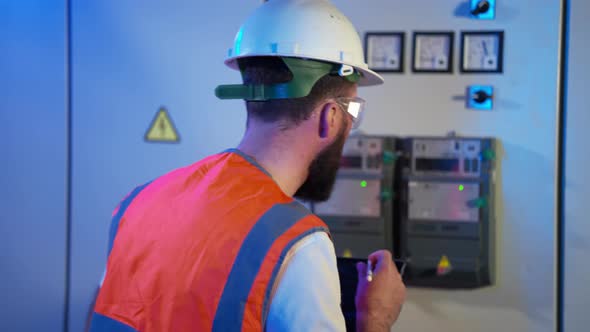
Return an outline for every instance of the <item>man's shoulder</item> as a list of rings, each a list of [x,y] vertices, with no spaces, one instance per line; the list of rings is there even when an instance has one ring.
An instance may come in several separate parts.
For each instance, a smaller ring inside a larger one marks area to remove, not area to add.
[[[305,255],[309,251],[314,251],[320,249],[323,251],[328,251],[333,250],[333,244],[327,232],[325,231],[320,230],[308,234],[303,237],[295,242],[295,244],[291,247],[290,254],[294,255],[301,251]]]
[[[265,331],[316,331],[320,330],[331,331],[345,331],[345,324],[340,305],[340,288],[335,251],[331,240],[326,232],[315,232],[300,239],[291,249],[281,267],[278,278],[273,286],[269,314]]]

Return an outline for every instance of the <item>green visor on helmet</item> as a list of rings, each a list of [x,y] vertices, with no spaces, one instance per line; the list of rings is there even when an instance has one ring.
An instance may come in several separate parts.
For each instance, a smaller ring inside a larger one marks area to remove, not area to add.
[[[215,93],[218,98],[223,99],[243,99],[249,101],[263,101],[275,99],[286,99],[306,97],[311,91],[313,87],[320,79],[326,75],[334,75],[340,76],[352,83],[357,83],[362,75],[351,66],[296,58],[284,57],[283,60],[293,75],[293,79],[290,82],[277,84],[247,84],[221,85],[216,88]]]

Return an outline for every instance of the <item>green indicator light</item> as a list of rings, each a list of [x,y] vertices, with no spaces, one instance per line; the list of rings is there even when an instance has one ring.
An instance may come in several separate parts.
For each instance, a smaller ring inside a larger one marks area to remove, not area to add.
[[[460,190],[458,191],[462,191],[460,192],[464,191],[465,188],[464,185],[459,185],[458,189]]]
[[[360,185],[361,185],[362,188],[366,188],[367,186],[367,181],[361,181]]]

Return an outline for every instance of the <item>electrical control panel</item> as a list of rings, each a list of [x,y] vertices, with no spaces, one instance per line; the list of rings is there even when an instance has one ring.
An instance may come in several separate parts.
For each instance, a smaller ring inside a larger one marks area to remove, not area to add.
[[[416,137],[405,139],[401,146],[404,156],[398,163],[402,169],[400,178],[395,180],[400,197],[395,218],[400,227],[396,238],[399,242],[397,255],[408,262],[405,281],[407,285],[446,288],[473,288],[491,284],[493,280],[493,233],[494,228],[493,207],[493,180],[494,140],[486,138],[437,137]]]
[[[335,245],[337,257],[354,258],[365,258],[371,253],[382,248],[393,249],[393,178],[396,155],[395,150],[395,139],[390,137],[368,136],[360,135],[350,137],[344,145],[340,168],[330,199],[326,202],[313,204],[313,211],[328,224]]]
[[[338,258],[366,259],[372,252],[382,249],[391,250],[396,258],[407,262],[404,280],[408,286],[451,288],[472,288],[488,285],[493,282],[493,233],[494,228],[493,199],[494,140],[489,138],[445,137],[419,137],[399,138],[361,135],[350,137],[345,144],[338,174],[330,199],[326,202],[312,204],[312,210],[329,225]]]

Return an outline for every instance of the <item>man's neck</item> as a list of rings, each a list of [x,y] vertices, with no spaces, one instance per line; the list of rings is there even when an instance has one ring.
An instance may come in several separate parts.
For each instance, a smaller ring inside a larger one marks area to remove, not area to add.
[[[297,141],[297,134],[293,131],[282,131],[274,125],[264,125],[258,125],[255,130],[247,130],[246,134],[237,148],[244,153],[255,159],[272,177],[285,194],[292,197],[308,176],[308,169],[313,159],[309,147],[305,148],[305,142]]]

